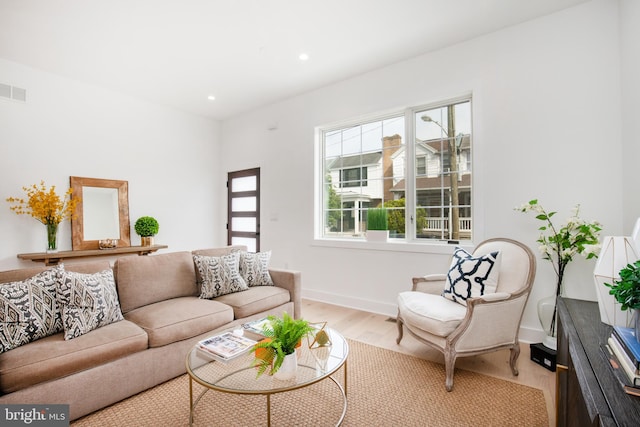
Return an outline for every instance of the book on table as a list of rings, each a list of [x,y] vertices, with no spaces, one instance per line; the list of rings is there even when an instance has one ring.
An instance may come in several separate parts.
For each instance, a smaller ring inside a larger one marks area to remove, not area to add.
[[[617,338],[623,349],[629,357],[629,358],[634,364],[636,369],[640,369],[640,344],[636,338],[635,333],[633,328],[630,328],[618,326],[613,326],[613,335]]]
[[[258,340],[265,338],[265,327],[269,328],[270,324],[270,320],[266,317],[260,319],[249,322],[242,325],[245,332],[249,336]]]
[[[630,380],[630,379],[622,364],[612,349],[610,344],[601,344],[601,350],[609,365],[615,377],[618,381],[625,392],[630,395],[639,396],[640,398],[640,387],[634,386]]]
[[[229,360],[247,352],[255,345],[257,341],[239,334],[230,331],[219,335],[213,336],[199,342],[198,343],[198,348],[203,351],[224,360]]]

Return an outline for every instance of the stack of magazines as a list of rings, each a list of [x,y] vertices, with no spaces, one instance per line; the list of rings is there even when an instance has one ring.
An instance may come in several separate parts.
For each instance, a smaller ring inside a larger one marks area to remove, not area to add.
[[[608,340],[605,353],[609,358],[610,363],[618,379],[622,384],[625,391],[629,394],[640,396],[640,344],[636,338],[634,329],[624,327],[614,326],[611,335]]]
[[[255,345],[257,341],[231,331],[202,340],[198,344],[198,348],[205,353],[213,356],[218,359],[225,361],[230,360],[247,352]]]

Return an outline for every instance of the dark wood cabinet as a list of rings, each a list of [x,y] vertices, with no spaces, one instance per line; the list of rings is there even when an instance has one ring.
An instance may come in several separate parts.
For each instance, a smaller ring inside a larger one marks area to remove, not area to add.
[[[606,342],[611,333],[611,327],[601,322],[597,303],[564,298],[560,298],[558,305],[558,340],[556,377],[557,381],[556,397],[557,401],[557,426],[640,426],[640,397],[629,395],[625,393],[610,367],[601,349],[601,345]]]

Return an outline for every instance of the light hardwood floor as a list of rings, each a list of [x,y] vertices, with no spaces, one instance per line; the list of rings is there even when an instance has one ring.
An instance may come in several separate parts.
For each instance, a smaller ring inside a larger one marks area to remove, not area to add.
[[[387,316],[304,299],[302,311],[304,318],[312,322],[327,321],[329,326],[339,331],[343,336],[359,341],[433,361],[444,363],[442,354],[417,341],[406,332],[400,345],[396,344],[398,330],[395,321]],[[519,375],[514,377],[509,366],[509,350],[502,350],[478,356],[459,358],[456,362],[456,368],[465,369],[540,389],[544,392],[549,418],[549,426],[555,425],[555,374],[530,360],[530,348],[528,343],[521,343],[521,352],[517,364],[519,371]],[[454,390],[455,394],[455,376],[454,378]]]

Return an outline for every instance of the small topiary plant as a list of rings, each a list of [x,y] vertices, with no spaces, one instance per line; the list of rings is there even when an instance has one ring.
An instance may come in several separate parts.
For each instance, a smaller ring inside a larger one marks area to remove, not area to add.
[[[144,216],[139,218],[136,222],[134,227],[137,234],[142,237],[149,237],[153,236],[157,234],[159,230],[159,225],[158,221],[154,218],[149,216]]]

